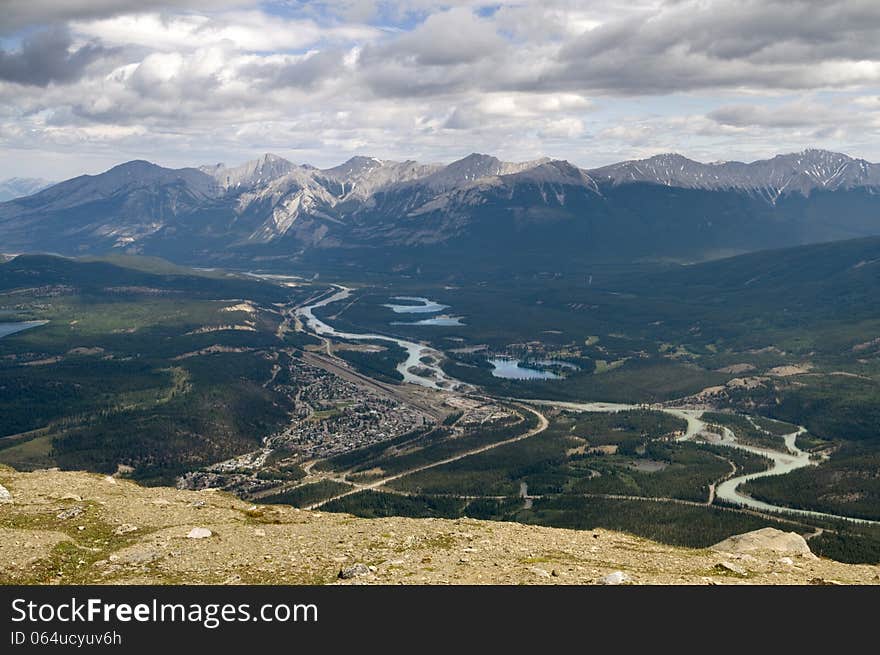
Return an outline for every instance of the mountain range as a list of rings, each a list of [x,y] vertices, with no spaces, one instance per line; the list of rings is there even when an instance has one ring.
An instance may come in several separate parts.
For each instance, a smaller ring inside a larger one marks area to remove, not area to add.
[[[53,185],[54,182],[39,178],[26,178],[14,177],[0,181],[0,202],[30,195],[48,187]]]
[[[145,161],[130,161],[98,175],[73,178],[24,197],[0,203],[0,249],[6,252],[45,251],[71,255],[119,252],[155,255],[183,263],[276,266],[351,267],[384,270],[448,269],[454,260],[459,267],[580,269],[597,261],[700,260],[744,252],[880,234],[880,165],[837,153],[812,149],[759,161],[700,163],[673,153],[586,170],[563,160],[544,159],[515,163],[476,153],[447,165],[357,157],[331,169],[299,165],[270,153],[234,168],[220,164],[171,170]]]

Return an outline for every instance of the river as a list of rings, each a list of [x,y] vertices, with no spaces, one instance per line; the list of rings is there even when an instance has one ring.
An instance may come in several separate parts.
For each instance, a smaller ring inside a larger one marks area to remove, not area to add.
[[[346,299],[350,296],[350,288],[338,286],[336,292],[310,305],[297,308],[296,314],[308,328],[320,336],[351,340],[385,341],[395,343],[407,352],[407,359],[396,367],[406,382],[437,389],[451,390],[468,387],[462,383],[447,376],[439,365],[442,355],[430,346],[385,335],[341,332],[316,317],[313,313],[315,309]],[[431,358],[429,363],[424,363],[423,358]]]
[[[435,389],[454,390],[472,390],[469,386],[448,376],[441,368],[442,353],[426,345],[384,335],[341,332],[314,316],[313,310],[348,298],[351,290],[337,285],[337,292],[309,305],[297,308],[296,314],[306,326],[320,336],[352,340],[376,340],[396,343],[407,351],[407,359],[396,367],[406,381]],[[841,519],[859,523],[876,524],[880,522],[820,512],[778,506],[755,499],[738,491],[741,484],[758,478],[784,474],[816,464],[807,453],[796,446],[796,437],[806,430],[802,426],[795,432],[784,436],[787,453],[740,443],[732,431],[725,427],[717,445],[739,449],[763,456],[771,461],[771,466],[765,471],[732,477],[716,487],[716,498],[756,510],[827,519]],[[581,403],[530,399],[517,399],[521,402],[589,412],[614,412],[639,409],[649,409],[661,411],[686,421],[686,432],[676,440],[681,441],[692,440],[707,427],[701,419],[704,410],[602,402]],[[431,357],[432,363],[427,364],[421,361],[425,357]]]
[[[770,467],[766,470],[745,475],[734,476],[718,485],[715,494],[718,499],[757,510],[828,519],[840,519],[867,524],[880,524],[880,522],[815,511],[798,509],[775,505],[758,500],[740,492],[738,488],[741,484],[759,478],[785,474],[818,463],[810,459],[810,454],[798,448],[796,444],[796,437],[807,430],[799,425],[798,430],[783,437],[788,453],[762,448],[740,443],[730,428],[722,427],[723,433],[720,440],[713,443],[717,445],[744,450],[767,458],[772,462]],[[677,442],[692,440],[705,429],[706,425],[701,419],[703,410],[602,402],[582,403],[547,401],[522,401],[535,404],[551,406],[580,411],[599,412],[614,412],[638,409],[649,409],[663,412],[685,420],[687,424],[685,434],[677,438]]]

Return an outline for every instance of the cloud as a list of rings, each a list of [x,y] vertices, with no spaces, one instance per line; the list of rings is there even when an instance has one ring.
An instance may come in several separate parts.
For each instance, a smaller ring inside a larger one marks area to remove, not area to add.
[[[674,149],[704,159],[758,156],[813,145],[880,157],[880,5],[874,0],[626,0],[527,0],[493,5],[481,0],[343,0],[339,1],[257,0],[6,0],[0,18],[0,120],[0,152],[68,152],[89,161],[128,154],[184,164],[228,160],[270,149],[316,164],[335,163],[356,152],[388,157],[446,160],[477,149],[513,159],[553,155],[587,166]]]
[[[317,85],[325,84],[345,74],[348,70],[346,64],[349,53],[339,50],[312,51],[303,56],[281,57],[255,60],[243,66],[240,73],[258,82],[263,89],[268,90],[290,87],[305,89],[314,89]]]
[[[151,13],[130,14],[89,21],[73,22],[73,29],[84,36],[99,39],[106,43],[121,45],[135,45],[152,49],[187,51],[210,46],[221,45],[248,52],[274,52],[300,50],[322,42],[364,42],[376,37],[379,30],[362,25],[321,25],[310,19],[284,19],[270,16],[257,11],[237,11],[214,16],[200,14],[170,15]]]
[[[161,9],[172,9],[178,11],[192,9],[218,10],[229,7],[257,4],[256,0],[4,0],[2,15],[0,19],[0,34],[13,32],[24,27],[64,23],[69,20],[98,18]]]
[[[742,104],[722,106],[708,113],[707,117],[721,126],[744,130],[752,128],[759,128],[773,130],[815,130],[817,134],[830,134],[829,130],[837,130],[844,128],[872,129],[877,127],[877,111],[880,106],[873,106],[869,98],[857,98],[852,101],[854,105],[865,107],[862,111],[852,111],[848,108],[837,105],[828,105],[813,101],[803,100],[776,105]]]
[[[799,105],[795,105],[779,108],[774,108],[752,105],[734,105],[721,107],[708,113],[708,117],[719,124],[742,128],[752,126],[757,126],[773,128],[788,128],[815,125],[831,117],[840,118],[837,114],[826,108],[817,107],[807,108]]]
[[[579,119],[571,117],[566,117],[548,121],[539,131],[539,135],[544,138],[576,138],[582,136],[586,130],[584,123]]]
[[[880,3],[861,0],[745,0],[735,3],[718,0],[686,0],[665,3],[656,9],[603,24],[566,43],[558,56],[563,68],[544,84],[601,91],[605,93],[654,94],[717,88],[810,89],[874,83],[880,80]]]
[[[473,63],[500,51],[505,47],[505,42],[497,33],[491,20],[481,19],[469,10],[464,8],[455,8],[428,17],[422,24],[383,47],[378,48],[375,53],[365,53],[365,59],[376,57],[402,60],[414,66],[448,66],[460,64]]]
[[[71,82],[81,77],[87,67],[98,59],[107,56],[112,52],[98,43],[90,42],[75,48],[71,48],[72,40],[68,30],[58,28],[36,33],[22,42],[20,50],[14,51],[0,49],[0,79],[19,84],[46,87],[50,82],[65,83]]]

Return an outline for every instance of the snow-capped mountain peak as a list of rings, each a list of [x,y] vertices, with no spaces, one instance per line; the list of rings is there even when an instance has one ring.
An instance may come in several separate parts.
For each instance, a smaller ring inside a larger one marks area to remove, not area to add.
[[[282,157],[270,153],[266,153],[260,157],[235,167],[229,168],[222,164],[213,166],[203,167],[199,169],[212,176],[224,190],[240,191],[267,184],[278,178],[287,174],[297,166]]]
[[[674,153],[661,154],[646,159],[627,161],[589,171],[595,178],[616,185],[639,182],[686,188],[714,190],[744,190],[764,195],[774,201],[781,195],[795,193],[806,195],[818,190],[832,190],[880,186],[880,166],[839,153],[816,149],[807,149],[800,152],[781,155],[748,163],[728,161],[705,164]]]

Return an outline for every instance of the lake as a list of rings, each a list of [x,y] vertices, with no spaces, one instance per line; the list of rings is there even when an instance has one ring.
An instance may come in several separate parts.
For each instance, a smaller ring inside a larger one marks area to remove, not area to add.
[[[521,366],[521,360],[513,358],[493,358],[488,360],[493,365],[492,375],[499,378],[522,380],[550,380],[561,379],[562,376],[547,370],[543,370]]]
[[[446,315],[410,322],[396,321],[389,324],[394,325],[432,326],[463,326],[466,325],[460,321],[462,317],[454,316],[444,316]]]
[[[396,313],[433,313],[441,311],[448,308],[448,305],[444,305],[423,297],[399,296],[391,297],[391,300],[405,301],[408,304],[384,304],[383,306],[389,308]]]

